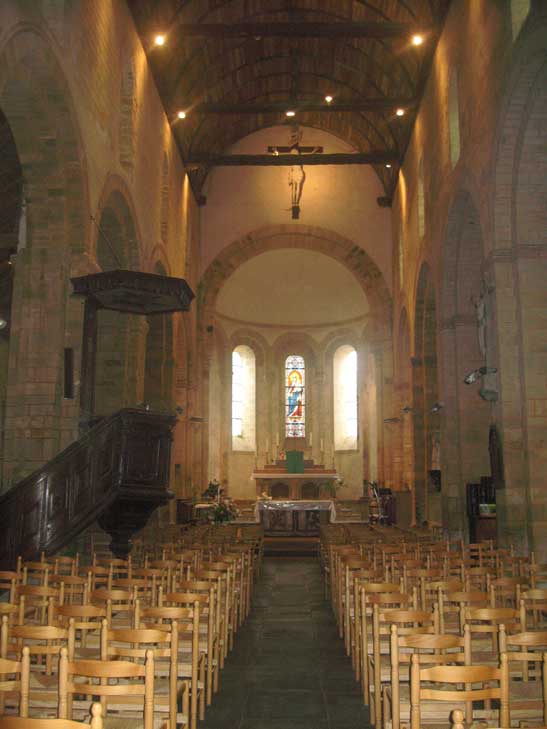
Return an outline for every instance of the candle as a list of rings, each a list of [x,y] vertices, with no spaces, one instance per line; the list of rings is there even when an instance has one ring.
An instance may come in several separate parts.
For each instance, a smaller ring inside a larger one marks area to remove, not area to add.
[[[324,450],[324,442],[322,437],[320,440],[320,451],[323,452]]]
[[[312,447],[313,445],[313,434],[310,430],[309,446]]]
[[[277,433],[276,436],[276,446],[279,447],[280,443],[279,433]]]

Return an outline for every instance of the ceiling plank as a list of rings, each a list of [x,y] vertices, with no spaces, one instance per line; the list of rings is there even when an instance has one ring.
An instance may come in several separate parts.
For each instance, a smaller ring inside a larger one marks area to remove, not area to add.
[[[174,32],[183,37],[232,38],[250,38],[259,39],[267,37],[302,38],[373,38],[377,39],[396,38],[408,38],[415,33],[429,34],[438,32],[432,26],[397,22],[298,22],[250,23],[246,22],[226,24],[220,23],[181,23],[169,28],[169,34]]]
[[[395,151],[373,151],[368,153],[337,153],[296,155],[292,154],[241,154],[210,156],[194,156],[186,162],[186,168],[190,169],[198,167],[239,166],[275,166],[316,165],[370,165],[394,163],[398,161],[400,155]]]

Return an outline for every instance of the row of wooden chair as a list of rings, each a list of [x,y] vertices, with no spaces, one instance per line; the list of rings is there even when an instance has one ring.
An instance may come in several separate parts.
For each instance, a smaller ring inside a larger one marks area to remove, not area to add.
[[[194,542],[187,532],[184,541],[162,546],[162,559],[157,560],[157,546],[142,548],[138,559],[124,560],[94,555],[87,565],[79,557],[46,559],[31,563],[20,562],[10,574],[2,573],[0,579],[9,601],[0,603],[1,626],[0,674],[11,675],[15,683],[0,682],[0,714],[14,712],[79,719],[88,713],[92,697],[100,697],[101,715],[112,714],[148,729],[162,726],[175,729],[177,724],[194,729],[219,686],[219,675],[238,630],[248,614],[261,551],[254,534],[248,541],[232,532],[233,540],[226,539],[226,532],[215,542],[211,528],[196,531]]]
[[[330,598],[339,629],[363,692],[364,701],[370,706],[372,723],[392,729],[446,726],[447,703],[464,713],[452,715],[470,721],[473,714],[490,721],[497,717],[500,726],[509,727],[511,721],[536,721],[547,723],[546,685],[541,670],[547,645],[546,623],[547,591],[542,588],[542,568],[532,559],[516,558],[512,550],[496,550],[491,543],[476,546],[448,545],[435,538],[403,541],[399,538],[395,544],[363,527],[346,536],[323,530],[321,551],[326,593]]]

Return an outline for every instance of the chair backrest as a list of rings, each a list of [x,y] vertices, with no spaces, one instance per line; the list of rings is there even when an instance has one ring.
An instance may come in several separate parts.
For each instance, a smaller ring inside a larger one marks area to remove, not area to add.
[[[506,655],[501,653],[499,668],[487,665],[439,666],[420,668],[420,655],[414,654],[411,659],[411,729],[421,729],[421,703],[425,701],[436,701],[450,703],[466,702],[466,722],[472,722],[473,702],[497,699],[500,703],[500,727],[506,729],[510,728],[509,705],[509,681]],[[499,685],[495,688],[489,684],[495,682]],[[458,690],[458,685],[464,684],[465,688]],[[429,684],[422,688],[422,683]],[[482,684],[479,689],[476,684]]]
[[[75,694],[100,697],[103,714],[106,718],[109,699],[116,698],[116,703],[120,703],[120,697],[125,697],[132,702],[141,698],[143,703],[143,729],[153,729],[154,695],[154,658],[153,651],[147,650],[144,665],[135,662],[116,660],[92,660],[70,661],[66,650],[62,648],[59,671],[59,718],[68,719],[72,713],[72,701]],[[109,683],[109,679],[118,679],[115,684]]]

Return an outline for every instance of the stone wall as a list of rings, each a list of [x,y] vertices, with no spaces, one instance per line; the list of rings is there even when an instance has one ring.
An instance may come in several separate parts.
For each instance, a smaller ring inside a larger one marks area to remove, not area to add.
[[[186,277],[195,291],[199,266],[199,219],[178,152],[129,11],[123,2],[78,3],[5,1],[0,8],[0,107],[12,131],[23,171],[27,205],[27,230],[25,243],[2,240],[2,245],[11,248],[14,286],[10,316],[9,365],[4,406],[2,467],[4,488],[44,462],[77,437],[80,417],[79,392],[83,303],[71,297],[70,277],[117,266]],[[105,368],[101,373],[105,409],[142,402],[144,395],[148,324],[113,314],[100,328]],[[175,316],[163,333],[162,398],[169,406],[180,403],[189,419],[192,353],[195,349],[194,312]],[[75,397],[66,399],[63,390],[63,349],[73,348],[75,367]],[[187,426],[182,421],[176,431],[175,460],[183,469]],[[187,478],[185,473],[177,481],[183,485]],[[101,262],[101,248],[109,253]]]

